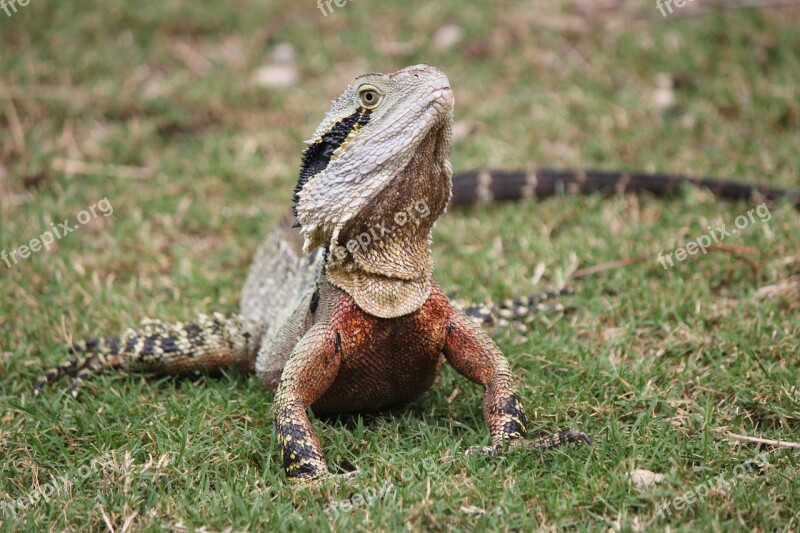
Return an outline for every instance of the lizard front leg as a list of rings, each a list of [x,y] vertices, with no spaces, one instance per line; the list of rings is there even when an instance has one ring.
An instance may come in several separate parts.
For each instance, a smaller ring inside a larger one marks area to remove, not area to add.
[[[461,374],[485,388],[483,411],[492,439],[492,446],[486,452],[496,454],[506,446],[517,447],[524,444],[538,450],[560,446],[568,442],[582,442],[589,443],[589,438],[582,432],[570,429],[561,431],[555,436],[528,441],[524,440],[527,435],[527,423],[520,397],[516,390],[508,362],[494,342],[474,322],[458,311],[454,311],[447,331],[443,353],[452,366]]]
[[[279,440],[283,465],[287,477],[290,482],[303,482],[312,481],[329,475],[320,443],[313,430],[307,415],[307,409],[320,398],[335,380],[341,364],[341,334],[327,325],[321,323],[312,327],[295,346],[283,372],[276,394],[273,407],[275,426]]]

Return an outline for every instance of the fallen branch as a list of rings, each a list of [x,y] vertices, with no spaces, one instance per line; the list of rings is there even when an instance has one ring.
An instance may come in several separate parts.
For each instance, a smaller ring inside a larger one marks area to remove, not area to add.
[[[688,9],[680,10],[676,10],[674,15],[678,17],[686,17],[698,15],[703,15],[718,11],[745,9],[751,8],[755,9],[776,8],[798,6],[798,0],[741,0],[733,2],[715,2],[705,6],[693,6]]]
[[[90,101],[100,98],[104,98],[105,95],[79,88],[67,86],[45,85],[31,84],[33,85],[9,85],[5,86],[4,90],[0,95],[0,100],[13,99],[45,99],[68,100],[81,100]]]
[[[800,275],[798,275],[777,281],[775,284],[760,287],[755,293],[755,297],[758,299],[768,297],[774,297],[785,296],[794,293],[800,293]]]
[[[792,7],[800,4],[799,0],[740,0],[736,1],[711,2],[706,5],[686,6],[682,8],[675,7],[666,17],[680,18],[709,15],[717,12],[744,9],[762,9]],[[665,18],[664,14],[657,18],[654,14],[654,10],[647,8],[642,9],[638,9],[632,12],[634,18],[640,20],[648,20]]]
[[[603,263],[579,269],[572,273],[571,278],[574,279],[579,279],[591,275],[627,266],[633,264],[637,264],[645,261],[651,258],[652,256],[648,254],[635,257],[622,259]]]
[[[51,163],[51,168],[56,171],[71,175],[101,175],[121,178],[140,179],[145,179],[151,177],[152,172],[148,167],[142,167],[88,162],[77,160],[58,158],[54,158]]]
[[[711,244],[707,249],[710,251],[717,251],[730,254],[748,265],[753,272],[754,276],[758,276],[762,269],[760,264],[746,256],[749,255],[758,255],[760,251],[756,248],[734,245],[727,245],[719,243]]]
[[[17,150],[20,154],[24,155],[26,151],[24,132],[17,110],[12,99],[9,95],[6,87],[2,80],[0,80],[0,99],[5,100],[5,113],[7,117],[14,142]]]
[[[735,434],[731,432],[726,432],[725,436],[731,439],[741,441],[774,446],[778,447],[782,447],[800,449],[800,443],[768,439],[743,435]]]

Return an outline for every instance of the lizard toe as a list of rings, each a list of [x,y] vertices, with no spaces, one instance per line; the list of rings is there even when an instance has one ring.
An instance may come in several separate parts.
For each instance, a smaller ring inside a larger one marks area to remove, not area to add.
[[[471,446],[466,450],[465,455],[469,457],[480,456],[493,456],[497,455],[497,449],[492,446],[485,446],[475,445]]]

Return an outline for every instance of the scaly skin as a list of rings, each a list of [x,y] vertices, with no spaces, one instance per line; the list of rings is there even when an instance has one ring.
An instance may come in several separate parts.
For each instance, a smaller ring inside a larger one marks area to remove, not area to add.
[[[107,368],[181,375],[202,371],[213,371],[236,364],[246,371],[253,371],[254,361],[262,328],[238,314],[228,315],[215,313],[211,316],[201,314],[194,322],[167,324],[156,320],[144,319],[137,328],[127,330],[120,336],[81,341],[68,347],[68,353],[78,356],[43,372],[34,385],[34,394],[39,394],[45,385],[66,375],[75,374],[69,393],[76,398],[82,381]]]
[[[454,99],[446,75],[432,66],[418,65],[390,74],[372,74],[360,77],[334,103],[305,150],[294,198],[294,217],[285,219],[272,230],[256,255],[242,292],[241,314],[201,316],[194,322],[169,324],[151,319],[117,337],[89,340],[69,347],[78,357],[44,372],[34,385],[35,392],[66,374],[76,375],[71,391],[76,396],[80,382],[106,367],[168,374],[210,371],[233,365],[257,374],[266,388],[275,390],[274,417],[287,479],[304,483],[329,475],[324,455],[307,417],[309,407],[319,412],[346,412],[374,410],[409,402],[432,386],[444,358],[461,374],[484,387],[484,416],[492,438],[492,446],[470,450],[494,455],[508,448],[546,449],[572,442],[590,442],[585,433],[570,429],[530,441],[521,397],[516,390],[508,361],[478,325],[521,318],[566,290],[484,306],[469,305],[464,312],[454,309],[434,278],[430,247],[432,226],[451,201],[455,205],[499,199],[526,198],[568,192],[645,190],[665,195],[684,183],[710,187],[724,197],[743,198],[757,193],[769,198],[788,196],[800,206],[797,193],[715,180],[618,172],[532,170],[465,173],[453,182],[449,159]]]
[[[242,315],[220,316],[187,325],[149,321],[117,338],[84,343],[72,348],[88,351],[90,355],[46,372],[34,386],[37,392],[48,382],[77,369],[73,394],[82,380],[106,366],[167,373],[213,369],[233,364],[256,371],[266,388],[275,388],[274,419],[286,475],[290,481],[309,482],[329,475],[322,448],[310,425],[306,410],[334,413],[374,410],[409,402],[431,387],[445,358],[459,372],[485,388],[484,414],[492,439],[492,454],[503,450],[506,444],[522,442],[527,436],[525,414],[506,358],[474,321],[488,322],[493,308],[471,307],[472,319],[452,307],[433,276],[430,242],[432,226],[450,202],[453,172],[449,161],[454,98],[445,74],[431,66],[419,65],[389,75],[364,75],[335,102],[306,149],[294,198],[295,223],[279,225],[259,251],[242,295]],[[500,304],[507,315],[516,315],[540,302],[535,298]],[[306,259],[286,227],[299,225]],[[533,449],[559,445],[571,439],[530,441]],[[570,430],[573,440],[589,440],[583,433]]]
[[[520,396],[517,392],[508,362],[490,338],[469,318],[452,308],[438,284],[434,283],[432,293],[421,308],[405,316],[390,319],[375,317],[364,312],[347,293],[328,284],[320,287],[320,306],[315,314],[314,325],[294,348],[275,396],[274,421],[281,445],[283,465],[288,477],[298,481],[309,481],[324,477],[328,473],[322,449],[305,412],[311,407],[317,413],[366,412],[406,404],[430,388],[440,369],[443,355],[457,371],[485,388],[483,413],[492,437],[491,453],[499,453],[506,445],[520,446],[527,434],[527,426]],[[589,441],[584,433],[567,429],[554,439],[548,438],[528,442],[532,449],[560,446],[566,442]]]
[[[465,315],[455,312],[433,277],[433,264],[430,254],[430,231],[451,197],[452,169],[449,161],[454,98],[446,75],[431,66],[415,66],[387,75],[363,75],[334,104],[304,154],[301,177],[295,192],[295,211],[307,252],[321,246],[327,249],[325,266],[304,322],[309,326],[295,345],[284,369],[276,392],[274,413],[287,477],[295,481],[310,481],[329,475],[323,453],[306,415],[308,407],[323,413],[372,410],[407,403],[428,389],[434,382],[444,356],[457,371],[485,388],[484,413],[496,452],[527,437],[525,414],[508,363],[492,340]]]

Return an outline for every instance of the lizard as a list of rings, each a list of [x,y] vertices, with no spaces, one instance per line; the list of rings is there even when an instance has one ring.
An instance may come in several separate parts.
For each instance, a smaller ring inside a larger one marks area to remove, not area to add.
[[[745,199],[757,195],[770,200],[786,196],[800,208],[800,195],[780,189],[708,178],[635,172],[537,170],[471,171],[454,176],[450,160],[455,99],[448,77],[439,69],[428,65],[414,65],[391,73],[359,76],[333,103],[303,152],[291,213],[272,228],[258,248],[242,290],[239,313],[202,315],[187,324],[148,319],[118,336],[89,339],[72,344],[68,349],[73,358],[43,371],[34,386],[34,393],[65,375],[75,375],[70,391],[76,397],[82,381],[107,368],[178,375],[233,366],[257,375],[266,389],[274,392],[273,417],[284,471],[289,482],[310,483],[332,475],[308,417],[309,408],[318,414],[374,411],[408,403],[432,386],[444,359],[466,378],[484,387],[483,414],[491,436],[491,447],[471,447],[467,452],[495,455],[514,449],[544,450],[568,443],[591,443],[587,434],[574,428],[531,440],[526,416],[508,360],[481,327],[500,317],[517,318],[569,289],[490,305],[453,306],[436,280],[430,246],[433,225],[448,207],[480,202],[543,197],[564,192],[605,192],[648,191],[666,196],[686,184],[708,188],[721,197]]]

